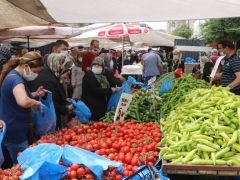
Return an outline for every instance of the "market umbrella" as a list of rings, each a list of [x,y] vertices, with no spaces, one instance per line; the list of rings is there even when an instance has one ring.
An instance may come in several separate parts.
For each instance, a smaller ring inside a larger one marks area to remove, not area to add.
[[[29,49],[29,40],[32,39],[65,39],[81,34],[81,29],[79,28],[68,27],[50,26],[27,26],[25,27],[15,28],[11,29],[3,30],[0,31],[0,41],[1,39],[3,40],[13,38],[27,38],[28,46]]]
[[[137,25],[128,24],[124,23],[120,23],[122,24],[115,24],[109,27],[104,30],[99,31],[98,36],[100,37],[104,37],[116,39],[121,38],[122,40],[122,58],[122,64],[124,60],[124,39],[125,37],[129,37],[129,35],[138,34],[147,34],[149,33],[149,29],[145,28],[146,27],[141,27]]]

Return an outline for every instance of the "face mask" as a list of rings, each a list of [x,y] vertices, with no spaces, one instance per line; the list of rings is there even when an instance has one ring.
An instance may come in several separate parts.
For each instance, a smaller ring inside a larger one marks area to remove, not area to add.
[[[113,69],[114,64],[112,60],[110,62],[110,69]]]
[[[78,57],[78,61],[81,62],[82,62],[82,57]]]
[[[220,52],[220,56],[224,56],[226,55],[222,52]]]
[[[59,53],[63,56],[67,56],[68,54],[68,50],[63,50]]]
[[[29,71],[29,74],[27,74],[25,68],[23,71],[23,78],[27,81],[31,81],[35,80],[38,76],[39,75],[35,73],[29,68],[31,67],[28,67]]]
[[[92,70],[92,72],[95,74],[101,74],[102,72],[102,67],[94,67],[93,65]]]

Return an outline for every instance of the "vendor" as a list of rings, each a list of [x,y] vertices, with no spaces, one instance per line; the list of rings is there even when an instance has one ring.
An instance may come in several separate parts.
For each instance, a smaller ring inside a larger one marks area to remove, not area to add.
[[[180,50],[176,49],[173,51],[173,71],[174,71],[179,68],[181,68],[183,71],[184,72],[185,67],[184,63],[181,58],[182,58],[182,54]]]
[[[35,79],[38,75],[42,68],[43,64],[41,57],[38,53],[34,52],[29,52],[23,56],[10,61],[4,65],[0,79],[1,94],[0,101],[0,117],[6,124],[7,130],[4,138],[3,143],[10,155],[13,163],[17,163],[17,153],[22,151],[26,149],[29,145],[29,136],[30,124],[31,108],[37,108],[40,106],[40,102],[33,99],[40,95],[44,95],[45,93],[42,87],[38,88],[36,92],[30,93],[25,85],[25,81],[30,81]]]
[[[240,59],[234,51],[235,47],[233,43],[231,41],[227,40],[223,40],[218,43],[218,47],[221,53],[225,55],[226,56],[224,60],[225,60],[222,68],[222,72],[221,73],[217,73],[215,77],[221,79],[221,85],[225,87],[226,86],[228,86],[231,90],[231,92],[236,93],[234,94],[240,95]]]

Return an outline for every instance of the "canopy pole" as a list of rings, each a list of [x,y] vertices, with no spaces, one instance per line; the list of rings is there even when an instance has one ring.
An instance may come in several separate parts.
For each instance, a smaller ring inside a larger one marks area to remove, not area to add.
[[[124,37],[122,35],[122,68],[124,65]]]
[[[30,49],[30,45],[29,38],[31,37],[27,36],[27,40],[28,52]]]

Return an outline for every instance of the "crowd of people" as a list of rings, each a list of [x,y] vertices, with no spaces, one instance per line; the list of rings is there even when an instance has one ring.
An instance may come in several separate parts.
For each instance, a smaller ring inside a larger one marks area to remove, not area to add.
[[[125,52],[111,50],[99,49],[99,40],[93,40],[90,45],[89,49],[85,50],[81,47],[76,47],[70,48],[68,43],[63,40],[58,40],[54,45],[50,54],[41,56],[39,52],[33,51],[22,51],[20,56],[12,57],[11,53],[8,48],[0,45],[0,69],[1,73],[0,78],[0,127],[6,124],[7,130],[3,142],[3,146],[5,154],[9,154],[10,159],[13,163],[17,163],[17,153],[27,148],[33,141],[33,130],[31,112],[31,108],[38,108],[41,104],[38,100],[39,96],[45,98],[47,93],[52,92],[54,106],[56,111],[57,119],[56,131],[57,130],[67,126],[69,121],[74,115],[74,106],[70,103],[70,99],[81,100],[88,106],[92,114],[91,120],[97,121],[106,113],[108,100],[113,93],[121,91],[122,82],[127,79],[121,73],[123,65],[141,64],[143,68],[143,75],[145,83],[154,76],[159,77],[163,72],[163,61],[168,62],[168,71],[176,71],[180,68],[184,73],[184,64],[180,50],[175,50],[164,57],[162,53],[154,51],[150,48],[148,52],[142,51],[135,52],[130,50]],[[200,78],[210,82],[209,76],[215,63],[219,56],[223,54],[226,56],[219,68],[215,77],[212,82],[220,80],[220,85],[230,87],[233,93],[240,95],[240,61],[239,56],[235,53],[233,44],[229,41],[220,41],[218,49],[213,49],[210,55],[202,54],[199,66],[195,67],[194,74],[200,73]]]

